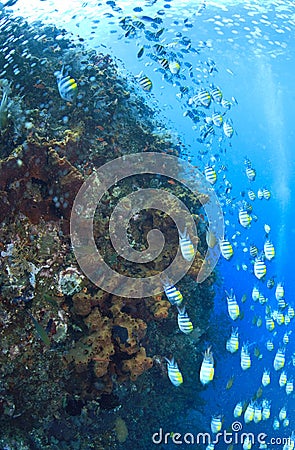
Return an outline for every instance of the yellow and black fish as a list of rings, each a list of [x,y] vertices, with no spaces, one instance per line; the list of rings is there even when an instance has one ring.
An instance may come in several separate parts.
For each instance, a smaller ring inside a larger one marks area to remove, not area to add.
[[[193,326],[191,321],[185,309],[185,307],[181,308],[177,307],[178,311],[178,324],[180,331],[181,331],[186,334],[188,334],[192,332],[193,330]]]
[[[152,82],[147,76],[142,73],[140,73],[140,74],[136,76],[138,82],[144,91],[150,92],[152,88],[153,87]]]
[[[233,248],[231,244],[228,240],[223,239],[219,241],[220,250],[223,257],[227,260],[229,260],[233,255]]]
[[[161,66],[166,70],[170,69],[169,68],[169,63],[167,59],[165,58],[161,58],[163,59],[159,59],[158,61]]]
[[[216,172],[213,167],[209,166],[206,166],[205,169],[205,177],[208,182],[213,185],[216,181],[217,180],[217,176]]]
[[[223,95],[221,89],[218,87],[211,86],[213,87],[212,88],[210,91],[211,98],[212,98],[214,102],[219,103],[220,103],[223,97]]]
[[[59,93],[62,99],[69,102],[73,102],[77,93],[77,83],[74,78],[73,78],[69,76],[65,76],[63,72],[64,68],[59,72],[55,73],[57,80],[57,82]]]
[[[234,130],[231,119],[227,119],[229,120],[224,121],[223,126],[223,130],[226,137],[231,138],[233,135],[234,134]]]

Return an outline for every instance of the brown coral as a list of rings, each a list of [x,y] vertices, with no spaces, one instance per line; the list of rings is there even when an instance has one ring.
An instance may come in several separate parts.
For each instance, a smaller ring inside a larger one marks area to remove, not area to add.
[[[65,358],[66,362],[74,362],[77,372],[81,372],[87,369],[89,362],[94,361],[94,372],[97,377],[101,377],[107,374],[110,361],[110,357],[114,354],[114,346],[112,342],[112,336],[111,332],[113,324],[111,319],[102,316],[98,309],[99,308],[94,308],[90,314],[85,320],[85,324],[88,326],[90,332],[89,336],[85,336],[77,342],[74,348],[69,351]]]
[[[15,149],[13,155],[0,162],[0,190],[3,191],[2,202],[3,208],[0,209],[0,221],[7,219],[7,215],[11,214],[15,211],[20,211],[34,224],[39,223],[41,218],[47,221],[52,220],[57,220],[56,212],[53,200],[54,193],[50,194],[50,188],[58,185],[58,197],[67,198],[66,202],[60,205],[64,218],[69,219],[71,208],[74,198],[83,182],[83,178],[79,171],[66,159],[60,157],[53,148],[64,142],[51,142],[51,143],[30,139],[26,144],[25,149],[21,146]],[[70,146],[70,142],[66,141],[66,145]]]
[[[153,362],[152,358],[146,356],[146,352],[144,348],[142,346],[139,351],[134,358],[124,361],[123,366],[123,370],[126,371],[130,372],[130,377],[132,380],[136,380],[138,376],[152,367],[153,363]]]
[[[171,305],[167,300],[163,299],[163,298],[162,294],[151,297],[151,298],[148,299],[148,304],[149,308],[152,313],[154,318],[157,319],[166,319],[168,316]]]
[[[123,300],[118,298],[114,297],[114,304],[110,309],[113,314],[114,318],[114,326],[118,327],[123,330],[126,329],[126,339],[122,338],[119,332],[118,335],[115,339],[119,347],[120,351],[125,352],[130,355],[136,353],[139,349],[139,344],[145,335],[147,326],[143,320],[136,318],[131,317],[129,314],[122,312]]]
[[[125,304],[124,299],[112,296],[112,305],[109,309],[109,314],[113,317],[108,317],[102,314],[99,308],[103,307],[103,300],[108,301],[109,297],[98,292],[92,296],[86,293],[78,293],[73,296],[73,311],[77,314],[85,317],[84,322],[90,332],[87,336],[83,336],[67,354],[64,359],[68,363],[74,363],[77,372],[80,373],[86,370],[91,362],[93,365],[94,374],[99,378],[103,378],[109,386],[111,378],[111,374],[116,373],[122,381],[126,378],[127,372],[130,372],[132,379],[135,379],[152,365],[152,359],[146,356],[145,348],[141,347],[141,342],[145,335],[147,326],[145,322],[139,318],[135,318],[122,311]],[[126,360],[126,357],[131,359]]]
[[[73,311],[77,314],[83,316],[87,316],[91,311],[91,305],[92,307],[91,298],[87,294],[83,292],[79,292],[74,295],[72,299],[73,303]]]

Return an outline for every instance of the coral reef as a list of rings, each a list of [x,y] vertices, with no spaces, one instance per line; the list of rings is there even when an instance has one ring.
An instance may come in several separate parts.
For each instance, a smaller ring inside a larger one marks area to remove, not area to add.
[[[152,314],[155,319],[167,319],[171,305],[168,300],[164,299],[162,294],[160,294],[155,296],[148,299],[148,307]]]
[[[128,430],[125,422],[121,417],[117,417],[116,419],[115,426],[115,430],[117,437],[117,438],[120,443],[124,443],[126,440],[128,436]]]
[[[199,338],[206,332],[209,312],[213,301],[213,274],[200,286],[195,281],[206,250],[204,232],[201,237],[196,258],[189,272],[179,284],[196,330],[190,338],[179,334],[177,326],[177,312],[163,294],[141,299],[117,297],[99,290],[81,273],[71,249],[69,222],[73,201],[85,178],[104,163],[121,155],[149,150],[177,155],[180,147],[168,134],[155,132],[157,124],[155,114],[130,83],[117,73],[117,66],[110,56],[85,49],[80,43],[73,42],[54,27],[29,27],[20,19],[8,19],[1,28],[0,43],[9,53],[16,45],[7,40],[12,32],[19,45],[26,40],[27,59],[18,51],[2,73],[1,98],[4,86],[9,86],[7,102],[2,103],[0,139],[0,343],[0,423],[4,431],[0,443],[13,449],[30,448],[55,450],[62,448],[95,449],[135,448],[127,440],[137,440],[154,431],[160,420],[163,425],[186,406],[196,379],[190,368],[198,363]],[[149,276],[162,270],[173,260],[179,241],[177,230],[171,219],[159,211],[146,209],[131,220],[128,232],[132,239],[132,246],[139,250],[146,247],[148,230],[160,228],[167,240],[161,256],[146,265],[137,265],[116,255],[108,238],[109,217],[120,199],[141,187],[156,187],[170,192],[182,199],[195,217],[198,226],[200,209],[207,199],[197,192],[193,195],[179,184],[170,185],[163,176],[130,177],[125,183],[118,183],[105,195],[97,211],[94,224],[95,239],[105,259],[113,269],[125,274]],[[59,95],[54,74],[63,64],[78,82],[78,96],[75,104],[66,103]],[[175,393],[168,381],[164,357],[171,353],[177,358],[186,376],[186,386],[181,393]],[[0,66],[4,67],[4,56],[0,52]],[[149,424],[144,423],[145,413],[150,417]],[[43,31],[45,37],[36,39]]]
[[[92,296],[82,293],[73,295],[73,309],[75,313],[85,318],[83,320],[88,330],[88,335],[81,338],[75,345],[65,356],[66,363],[74,363],[76,371],[79,373],[86,371],[91,363],[93,363],[93,370],[96,377],[103,378],[103,382],[109,387],[113,385],[111,379],[115,373],[119,380],[125,380],[130,372],[130,378],[134,380],[145,371],[152,367],[152,358],[146,356],[145,348],[139,346],[146,333],[147,324],[141,319],[135,318],[126,313],[122,312],[125,303],[122,299],[113,297],[110,299],[105,296],[104,300],[112,303],[107,312],[110,318],[101,314],[99,307],[103,310],[105,306],[102,302],[103,296],[96,295]]]
[[[13,155],[1,161],[0,162],[0,188],[3,195],[1,197],[1,205],[0,221],[7,220],[19,212],[28,217],[31,223],[35,224],[39,223],[41,219],[45,221],[55,220],[59,220],[61,215],[67,220],[70,214],[72,204],[76,194],[83,182],[83,178],[77,169],[73,167],[71,163],[63,157],[60,157],[56,151],[52,149],[52,143],[44,143],[37,140],[33,140],[29,138],[23,145],[16,148]],[[60,202],[54,201],[56,196]]]
[[[138,376],[145,372],[147,370],[152,367],[153,363],[153,362],[152,358],[146,356],[146,352],[144,348],[142,347],[133,359],[124,361],[123,365],[123,369],[124,371],[128,371],[130,372],[130,376],[132,380],[136,380]]]

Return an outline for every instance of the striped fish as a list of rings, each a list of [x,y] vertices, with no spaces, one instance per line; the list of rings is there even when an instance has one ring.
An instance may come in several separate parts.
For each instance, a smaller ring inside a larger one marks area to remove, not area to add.
[[[69,76],[65,76],[63,72],[64,68],[59,72],[55,73],[57,80],[57,82],[59,93],[62,99],[69,102],[73,102],[77,93],[77,83],[74,78],[73,78]]]
[[[245,201],[243,203],[243,208],[248,214],[252,213],[253,209],[253,206],[249,203]]]
[[[179,369],[177,364],[173,357],[170,361],[168,358],[165,358],[167,362],[167,366],[168,376],[172,384],[177,387],[181,385],[183,382],[183,377]]]
[[[169,69],[169,63],[167,59],[165,58],[161,58],[163,59],[158,60],[159,64],[166,70]]]
[[[276,418],[278,417],[275,417],[273,423],[273,428],[275,431],[279,429],[280,427],[280,423],[278,419]]]
[[[270,240],[267,240],[264,245],[264,252],[266,259],[270,261],[271,260],[275,257],[275,250],[274,246]]]
[[[290,444],[286,443],[284,445],[283,450],[292,450],[294,449],[295,441],[295,436],[293,431],[293,435],[291,434],[290,438],[289,436],[290,442],[289,440]],[[285,428],[289,426],[290,422],[288,418],[286,417],[283,421],[283,427]]]
[[[234,131],[233,127],[232,122],[229,118],[228,120],[224,121],[223,126],[223,131],[226,137],[231,138],[233,135]]]
[[[212,114],[212,120],[214,125],[218,127],[221,127],[223,123],[223,118],[222,114],[216,112]]]
[[[258,289],[255,285],[252,290],[252,297],[253,301],[257,301],[259,298],[260,294]]]
[[[203,385],[207,384],[211,381],[213,380],[214,374],[214,362],[213,355],[211,351],[211,347],[209,347],[205,352],[200,371],[200,380]]]
[[[221,253],[223,257],[227,260],[230,260],[233,255],[233,248],[231,244],[228,240],[222,239],[223,240],[219,240],[219,244]]]
[[[179,290],[178,291],[174,285],[164,284],[164,290],[167,297],[169,301],[172,305],[175,305],[180,306],[183,300],[183,297]]]
[[[285,419],[287,415],[287,412],[286,407],[285,407],[281,408],[281,409],[279,413],[279,420],[281,420],[281,421]]]
[[[282,298],[284,298],[284,294],[285,295],[283,283],[279,282],[278,283],[276,287],[275,294],[275,296],[277,301]]]
[[[262,376],[262,384],[265,388],[269,383],[270,385],[270,372],[267,370],[265,368]]]
[[[278,312],[276,316],[276,321],[278,325],[282,325],[284,322],[284,314],[280,312]]]
[[[249,252],[251,256],[251,257],[255,258],[258,254],[258,248],[253,244],[251,245],[250,246]]]
[[[282,371],[282,372],[279,379],[279,386],[282,387],[285,385],[286,385],[287,381],[287,376],[285,371]]]
[[[254,406],[255,408],[253,401],[251,401],[249,405],[247,407],[244,414],[244,420],[246,424],[250,423],[254,418]],[[244,448],[249,448],[247,447],[246,447]]]
[[[259,200],[263,199],[264,195],[263,197],[263,191],[260,187],[257,192],[257,197]]]
[[[242,370],[246,370],[250,368],[251,366],[251,360],[247,344],[244,344],[241,350],[241,366]]]
[[[240,313],[239,306],[236,300],[236,298],[233,292],[233,289],[231,289],[230,293],[227,293],[226,291],[227,299],[228,313],[230,317],[232,320],[236,320],[239,317]]]
[[[272,331],[274,329],[275,325],[273,319],[270,317],[266,317],[266,328],[268,331]]]
[[[197,97],[197,99],[201,105],[207,108],[210,106],[211,101],[211,97],[209,93],[204,89],[202,89],[198,92]]]
[[[195,250],[190,238],[187,232],[187,228],[186,230],[185,228],[184,233],[179,232],[180,236],[179,240],[181,252],[184,259],[188,261],[192,261],[194,258],[195,254]]]
[[[265,276],[266,272],[266,266],[262,257],[258,257],[255,259],[254,266],[254,275],[259,279],[263,278]]]
[[[214,129],[212,125],[211,125],[208,124],[201,127],[200,128],[201,134],[201,138],[204,140],[209,136],[212,134],[214,134]]]
[[[166,52],[164,46],[160,44],[157,44],[153,45],[153,47],[155,51],[156,54],[161,55],[165,54]]]
[[[294,388],[293,383],[293,379],[287,381],[285,391],[286,389],[286,394],[289,395],[292,393]]]
[[[212,185],[216,183],[217,177],[217,175],[215,171],[212,167],[207,165],[205,168],[205,177],[208,182]]]
[[[289,336],[291,332],[288,333],[286,332],[283,337],[283,344],[285,344],[285,345],[289,343]]]
[[[248,196],[251,201],[254,201],[256,197],[256,195],[254,191],[252,190],[248,190]]]
[[[274,345],[272,340],[268,340],[266,344],[266,347],[268,351],[272,351],[274,349]]]
[[[211,422],[211,430],[213,434],[215,434],[219,432],[221,430],[222,426],[222,419],[220,415],[216,416],[213,416]]]
[[[239,209],[239,222],[244,228],[248,228],[250,226],[252,219],[252,218],[245,209],[241,209],[240,211]]]
[[[193,326],[191,321],[188,316],[187,311],[186,313],[185,307],[181,308],[178,307],[178,324],[180,331],[181,331],[186,334],[188,334],[192,332],[193,330]]]
[[[133,24],[136,28],[140,29],[143,29],[145,26],[143,22],[139,20],[135,20],[134,22],[133,20]]]
[[[286,326],[290,323],[290,318],[288,314],[285,314],[284,318],[284,322]],[[295,365],[294,363],[293,365]]]
[[[243,411],[243,404],[242,402],[238,402],[235,407],[234,409],[234,413],[233,414],[235,418],[240,417]]]
[[[142,73],[140,73],[140,74],[136,76],[137,80],[139,84],[142,88],[145,91],[150,92],[152,88],[153,87],[152,82],[147,76]]]
[[[263,401],[262,419],[262,420],[266,420],[269,419],[270,415],[270,402],[266,400]]]
[[[277,371],[284,367],[285,363],[285,350],[286,349],[282,348],[278,350],[275,356],[273,364],[275,370]]]
[[[278,301],[278,304],[279,308],[283,308],[282,309],[286,307],[286,303],[284,298],[280,298]]]
[[[226,350],[232,353],[236,352],[239,348],[239,337],[238,328],[234,329],[232,329],[232,332],[230,338],[227,340],[226,345]]]
[[[269,200],[271,196],[271,195],[270,191],[266,188],[263,188],[263,195],[264,199]]]
[[[254,414],[254,423],[259,423],[262,419],[262,414],[261,405],[255,405]],[[251,448],[250,446],[249,448]],[[251,441],[250,442],[251,444]]]
[[[223,96],[222,92],[219,87],[212,87],[211,91],[210,89],[210,94],[214,102],[219,103],[222,101]]]
[[[232,103],[230,101],[223,98],[222,97],[221,103],[222,107],[226,109],[230,109],[232,105]]]
[[[249,165],[246,169],[246,175],[249,181],[254,181],[256,177],[256,173],[255,169],[250,166]]]

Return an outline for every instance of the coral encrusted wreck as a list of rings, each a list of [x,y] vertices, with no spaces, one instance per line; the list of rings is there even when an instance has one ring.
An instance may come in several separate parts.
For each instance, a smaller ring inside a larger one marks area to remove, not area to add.
[[[0,135],[0,264],[0,421],[1,427],[0,442],[3,448],[8,441],[11,448],[55,449],[60,448],[114,448],[122,442],[126,450],[128,440],[140,433],[140,418],[135,430],[135,411],[139,404],[145,405],[147,414],[165,421],[172,412],[176,415],[186,401],[180,397],[176,407],[163,358],[172,352],[181,363],[189,388],[197,383],[189,368],[198,364],[197,348],[198,338],[206,330],[209,310],[212,306],[212,276],[201,285],[196,284],[195,279],[206,249],[204,237],[200,240],[196,259],[191,271],[179,284],[199,336],[194,340],[178,334],[177,313],[162,294],[146,298],[131,298],[117,297],[94,286],[81,271],[72,252],[69,231],[71,208],[75,197],[84,180],[101,165],[124,154],[149,151],[178,154],[179,144],[170,138],[168,130],[163,134],[156,133],[157,118],[132,83],[118,75],[116,63],[110,57],[84,47],[53,27],[28,25],[20,19],[11,19],[3,15],[1,19],[0,47],[12,52],[12,61],[1,74],[0,99],[6,85],[8,99],[3,106]],[[115,186],[103,197],[95,218],[95,239],[105,259],[115,269],[126,275],[134,273],[143,277],[163,269],[161,259],[144,267],[137,267],[117,256],[107,239],[109,218],[118,200],[134,190],[154,185],[172,193],[174,188],[164,177],[142,176],[134,176]],[[147,231],[157,224],[168,238],[163,252],[166,266],[173,259],[178,243],[178,231],[169,218],[155,210],[144,210],[130,224],[130,231],[135,247],[145,248]],[[63,64],[78,83],[78,95],[74,103],[65,102],[59,95],[54,74]],[[182,189],[182,199],[192,211],[198,224],[198,215],[203,202]],[[0,54],[0,68],[5,66],[5,52]],[[116,408],[120,408],[120,428],[115,414]],[[147,394],[151,400],[152,412],[145,400]],[[124,430],[116,435],[117,428]]]

